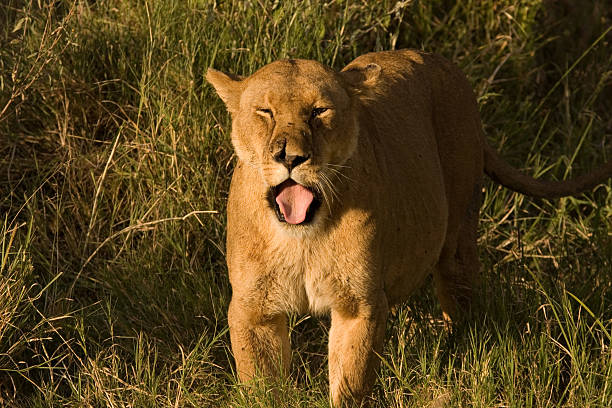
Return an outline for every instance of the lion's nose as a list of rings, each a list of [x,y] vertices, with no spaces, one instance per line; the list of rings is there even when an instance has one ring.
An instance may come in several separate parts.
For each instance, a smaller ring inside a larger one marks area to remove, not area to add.
[[[282,162],[289,171],[303,163],[309,159],[309,156],[290,155],[286,155],[284,160],[282,160]]]
[[[310,157],[309,154],[289,152],[287,150],[287,143],[286,139],[281,141],[281,143],[276,144],[277,148],[276,152],[273,153],[274,160],[284,165],[290,172],[296,167],[307,161]]]

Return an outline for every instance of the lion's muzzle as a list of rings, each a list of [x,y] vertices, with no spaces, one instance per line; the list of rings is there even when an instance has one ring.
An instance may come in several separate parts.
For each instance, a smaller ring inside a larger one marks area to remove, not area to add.
[[[286,181],[275,187],[270,190],[269,200],[275,211],[280,222],[285,222],[292,225],[298,225],[305,224],[311,221],[320,205],[320,201],[317,195],[310,189],[298,183],[291,179],[287,179]]]

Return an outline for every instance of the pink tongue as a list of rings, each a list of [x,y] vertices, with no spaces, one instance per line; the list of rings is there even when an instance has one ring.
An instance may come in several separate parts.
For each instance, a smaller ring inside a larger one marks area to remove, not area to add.
[[[313,193],[303,186],[294,182],[293,180],[289,180],[282,184],[279,194],[276,197],[276,201],[285,219],[285,221],[291,224],[300,224],[305,220],[307,211],[314,198]]]

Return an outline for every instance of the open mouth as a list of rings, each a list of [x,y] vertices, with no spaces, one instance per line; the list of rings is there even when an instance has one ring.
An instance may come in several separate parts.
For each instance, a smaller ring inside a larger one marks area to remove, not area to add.
[[[268,200],[271,206],[274,210],[279,221],[294,225],[301,225],[309,223],[313,218],[321,202],[316,193],[307,187],[297,183],[290,178],[284,182],[270,189],[268,196]]]

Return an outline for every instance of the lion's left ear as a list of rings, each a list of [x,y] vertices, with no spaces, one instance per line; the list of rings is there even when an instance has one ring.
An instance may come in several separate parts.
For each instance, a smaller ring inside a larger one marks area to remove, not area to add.
[[[206,72],[206,79],[215,89],[220,98],[223,100],[229,112],[233,114],[238,111],[240,99],[243,89],[243,83],[242,78],[236,75],[226,74],[220,71],[210,68]]]
[[[340,75],[348,86],[354,89],[359,93],[363,93],[376,84],[377,80],[380,76],[382,69],[378,64],[372,63],[363,66],[347,66],[344,70],[340,72]]]

